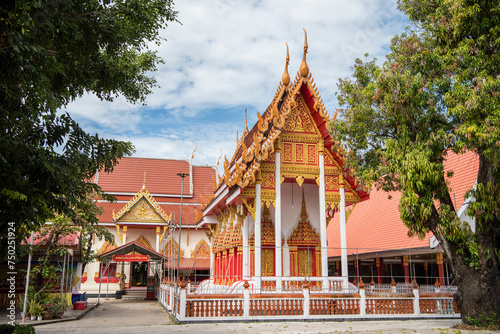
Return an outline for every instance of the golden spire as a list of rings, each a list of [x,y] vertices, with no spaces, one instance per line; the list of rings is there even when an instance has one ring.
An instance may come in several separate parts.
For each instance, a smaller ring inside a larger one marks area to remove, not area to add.
[[[305,29],[304,30],[305,35],[304,50],[302,63],[300,67],[300,73],[302,77],[307,77],[309,73],[309,69],[307,64],[306,61],[306,55],[308,48],[307,37],[307,33]]]
[[[285,86],[288,86],[290,82],[290,77],[288,71],[289,59],[290,61],[289,52],[289,48],[287,42],[286,44],[287,48],[287,52],[286,61],[285,70],[282,76],[282,81]]]
[[[308,215],[307,214],[305,200],[304,191],[303,189],[302,200],[302,204],[301,213],[300,218],[301,216],[301,221],[306,221],[308,219]]]
[[[194,153],[195,153],[197,149],[197,144],[195,140],[195,148],[192,153],[189,159],[191,162],[194,157]]]
[[[141,191],[145,191],[146,189],[146,184],[145,186],[146,178],[146,171],[144,171],[144,173],[143,186],[141,190]]]
[[[245,108],[245,127],[243,135],[246,137],[246,136],[248,133],[249,132],[247,122],[247,108]]]

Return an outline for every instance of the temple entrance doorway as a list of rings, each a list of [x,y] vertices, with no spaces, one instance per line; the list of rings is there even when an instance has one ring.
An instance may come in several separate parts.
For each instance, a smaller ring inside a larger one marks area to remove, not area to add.
[[[148,262],[131,262],[131,267],[130,265],[131,271],[130,276],[131,278],[130,283],[130,287],[146,287],[147,285],[148,269]]]

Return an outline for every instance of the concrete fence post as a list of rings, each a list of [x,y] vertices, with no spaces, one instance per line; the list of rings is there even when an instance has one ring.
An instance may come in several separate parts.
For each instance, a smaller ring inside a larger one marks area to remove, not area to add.
[[[365,285],[361,277],[359,285],[360,299],[360,315],[361,317],[365,317],[366,315],[366,298]]]
[[[243,312],[244,318],[249,318],[250,316],[250,296],[249,285],[248,281],[245,281],[244,284],[244,293]]]
[[[186,285],[185,281],[182,281],[180,285],[180,292],[179,299],[180,303],[179,312],[179,320],[184,320],[186,316],[186,295],[187,297]]]
[[[309,285],[306,281],[303,285],[303,294],[304,298],[303,303],[303,313],[304,317],[308,317],[310,314],[310,296]]]
[[[170,292],[169,305],[170,310],[173,310],[173,307],[175,300],[174,296],[175,297],[174,293],[175,291],[173,286],[171,284],[170,288]]]
[[[414,279],[413,282],[413,290],[414,298],[413,302],[414,314],[417,316],[421,315],[420,314],[420,306],[419,299],[420,301],[419,294],[419,289],[418,285]]]

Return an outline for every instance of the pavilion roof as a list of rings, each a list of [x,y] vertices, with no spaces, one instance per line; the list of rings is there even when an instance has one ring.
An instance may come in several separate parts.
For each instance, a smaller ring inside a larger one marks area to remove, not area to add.
[[[113,249],[100,255],[100,257],[110,261],[114,255],[124,255],[128,254],[132,252],[134,253],[138,253],[142,255],[149,255],[150,259],[157,260],[166,259],[166,257],[159,253],[140,244],[134,241],[128,243]]]

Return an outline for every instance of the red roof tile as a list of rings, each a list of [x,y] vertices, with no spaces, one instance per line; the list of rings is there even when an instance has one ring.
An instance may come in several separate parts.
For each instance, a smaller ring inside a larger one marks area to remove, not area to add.
[[[210,270],[210,258],[180,258],[179,266],[180,270]],[[178,262],[177,259],[170,259],[172,260],[166,263],[165,264],[165,269],[177,269]]]
[[[58,240],[58,244],[62,246],[77,246],[79,243],[80,232],[76,232],[71,234],[63,236],[59,236]],[[46,234],[42,234],[38,232],[33,234],[33,245],[37,245],[42,244],[47,241],[46,240],[49,235],[48,231]],[[31,240],[31,237],[30,237],[26,239],[26,242],[23,241],[22,244],[30,244]],[[46,225],[46,227],[50,228],[50,225]]]
[[[189,173],[189,165],[187,161],[159,159],[135,158],[122,158],[112,173],[99,172],[98,183],[105,192],[131,192],[136,193],[141,189],[145,181],[146,187],[151,194],[173,194],[180,195],[181,191],[181,179],[176,173]],[[184,194],[189,195],[189,177],[184,180]]]
[[[178,221],[180,216],[181,186],[182,179],[176,173],[190,173],[188,161],[160,159],[136,158],[122,158],[112,173],[98,173],[98,183],[105,192],[114,194],[119,193],[116,197],[121,202],[115,203],[100,202],[99,205],[103,207],[105,211],[100,218],[101,223],[113,223],[113,208],[116,214],[131,200],[134,195],[140,191],[145,181],[146,188],[167,215],[172,214],[172,219]],[[216,170],[208,166],[193,166],[190,176],[184,178],[183,217],[183,224],[189,225],[195,223],[195,207],[200,208],[200,194],[204,197],[212,195],[213,179]],[[193,192],[191,197],[190,189],[191,179],[193,183]]]
[[[408,238],[408,229],[401,221],[398,207],[401,194],[397,192],[386,192],[373,189],[368,200],[357,204],[348,219],[346,229],[348,254],[359,254],[380,251],[395,250],[413,248],[428,247],[432,233],[428,233],[423,241],[416,237]],[[472,187],[477,178],[478,164],[478,158],[476,154],[469,152],[461,155],[450,153],[447,157],[445,164],[445,171],[454,171],[454,175],[449,180],[449,187],[452,198],[456,199],[457,211],[464,201],[465,192]],[[328,256],[340,256],[339,216],[337,212],[327,228],[329,252]],[[388,199],[389,195],[393,198]]]

